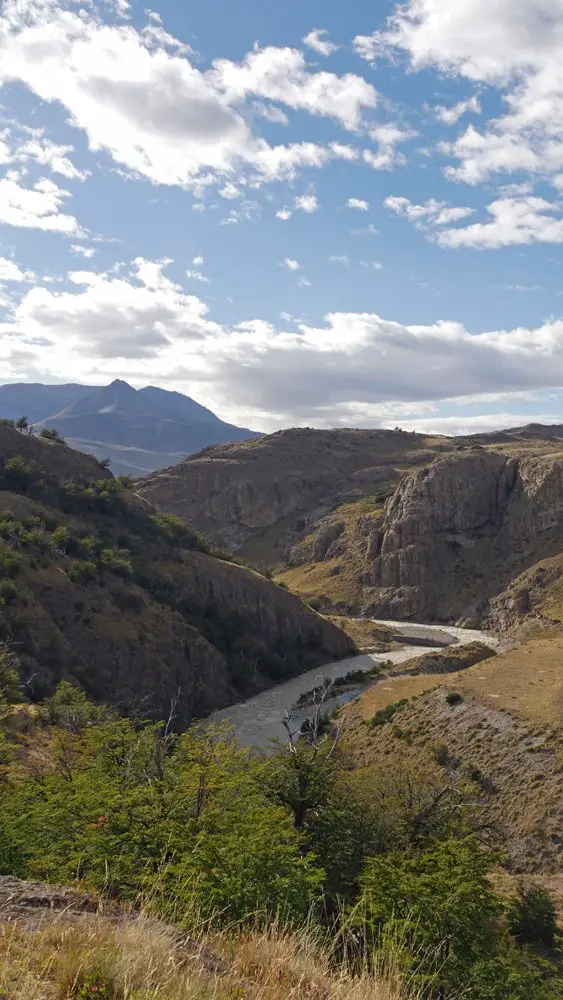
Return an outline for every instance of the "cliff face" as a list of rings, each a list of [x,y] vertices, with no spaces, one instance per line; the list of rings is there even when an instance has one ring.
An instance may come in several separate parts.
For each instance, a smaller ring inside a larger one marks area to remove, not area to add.
[[[399,482],[402,472],[396,465],[415,465],[433,457],[443,447],[450,447],[445,439],[429,439],[422,435],[382,430],[330,430],[292,429],[247,442],[209,448],[173,467],[155,473],[137,482],[139,493],[163,509],[182,516],[216,542],[235,551],[274,530],[267,555],[272,556],[277,545],[278,559],[303,531],[336,506],[370,495]]]
[[[371,548],[372,562],[363,579],[370,589],[373,610],[394,617],[450,618],[462,616],[473,617],[485,612],[489,598],[500,592],[518,572],[563,547],[563,460],[552,457],[519,460],[473,448],[438,459],[428,467],[405,478],[387,506],[384,519]]]
[[[301,600],[257,573],[211,555],[199,537],[182,522],[158,516],[153,508],[90,459],[65,447],[35,440],[0,425],[0,643],[7,640],[16,657],[26,693],[34,698],[50,692],[61,678],[75,678],[93,698],[156,718],[168,713],[174,699],[177,726],[312,667],[353,653],[355,646],[345,633],[304,605]],[[34,464],[15,468],[9,460],[20,454]]]

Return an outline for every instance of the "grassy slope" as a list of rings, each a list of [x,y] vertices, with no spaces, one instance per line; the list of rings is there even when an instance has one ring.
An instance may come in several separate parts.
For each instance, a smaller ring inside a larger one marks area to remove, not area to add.
[[[385,678],[344,709],[348,745],[357,765],[366,767],[400,751],[406,758],[436,760],[437,756],[455,780],[477,776],[484,817],[498,829],[518,869],[553,874],[563,861],[560,827],[563,805],[563,634],[536,639],[460,672]],[[408,699],[388,723],[374,728],[368,724],[377,712],[404,699]],[[448,704],[447,693],[457,692],[462,698],[456,705]]]
[[[186,939],[168,927],[150,919],[110,921],[102,916],[86,916],[73,920],[42,918],[41,922],[3,923],[0,909],[0,993],[5,1000],[65,1000],[72,996],[149,1000],[264,1000],[416,1000],[415,994],[403,989],[399,975],[388,969],[374,975],[364,974],[354,978],[336,966],[308,936],[285,933],[283,928],[273,926],[266,932],[234,931],[230,934],[212,934],[203,928],[200,935]],[[77,994],[82,983],[89,984]]]

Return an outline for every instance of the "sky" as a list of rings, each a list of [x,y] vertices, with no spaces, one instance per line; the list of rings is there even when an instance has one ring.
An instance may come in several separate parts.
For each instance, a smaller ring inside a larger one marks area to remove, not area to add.
[[[563,418],[563,0],[409,0],[405,3],[309,0],[276,5],[259,0],[161,0],[150,9],[135,0],[3,0],[0,4],[0,381],[107,383],[116,378],[185,392],[229,421],[268,432],[288,426],[394,427],[456,434]]]

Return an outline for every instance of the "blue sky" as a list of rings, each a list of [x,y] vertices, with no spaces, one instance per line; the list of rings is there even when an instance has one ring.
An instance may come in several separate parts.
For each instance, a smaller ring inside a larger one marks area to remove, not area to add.
[[[562,263],[563,217],[563,0],[412,0],[401,7],[357,1],[339,5],[313,0],[287,5],[211,0],[201,3],[165,0],[150,10],[135,0],[3,0],[0,17],[0,380],[105,382],[119,376],[138,386],[151,383],[186,392],[228,419],[267,431],[290,425],[395,426],[458,433],[538,420],[560,423],[563,379]]]

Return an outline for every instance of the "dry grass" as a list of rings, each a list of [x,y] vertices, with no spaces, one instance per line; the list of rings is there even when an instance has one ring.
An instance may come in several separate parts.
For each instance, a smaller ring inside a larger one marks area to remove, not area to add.
[[[381,680],[363,694],[350,710],[364,719],[371,718],[377,710],[404,698],[409,698],[442,686],[455,690],[495,709],[518,715],[537,724],[561,727],[563,716],[563,634],[532,640],[459,672],[390,677]],[[401,670],[416,667],[417,659],[400,665]],[[443,656],[447,659],[448,650]]]
[[[334,615],[325,615],[326,618],[349,635],[355,643],[359,650],[366,652],[383,652],[400,644],[390,641],[393,634],[392,629],[368,619]]]
[[[82,1000],[95,996],[102,1000],[277,1000],[417,1000],[412,993],[407,993],[398,975],[390,971],[352,977],[342,969],[334,968],[313,939],[306,934],[292,934],[275,927],[270,930],[206,936],[184,943],[167,927],[148,919],[113,924],[105,917],[93,916],[70,921],[47,919],[37,928],[15,923],[0,924],[0,995],[3,1000]]]
[[[363,598],[363,589],[359,580],[358,565],[348,556],[336,558],[323,562],[294,567],[284,571],[276,576],[276,581],[285,583],[293,593],[297,594],[306,601],[321,600],[327,605],[352,607],[361,605]]]

